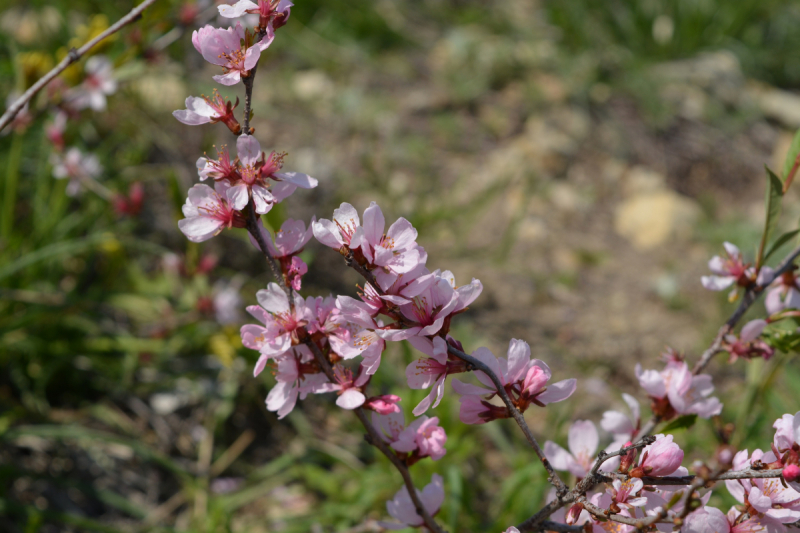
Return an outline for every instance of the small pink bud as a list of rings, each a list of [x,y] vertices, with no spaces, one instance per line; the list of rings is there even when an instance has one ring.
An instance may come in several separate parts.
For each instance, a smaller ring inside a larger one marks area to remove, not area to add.
[[[400,407],[396,404],[401,400],[400,396],[390,395],[375,396],[367,399],[362,406],[365,409],[373,410],[382,415],[387,415],[396,412],[400,412]]]
[[[572,525],[576,524],[584,508],[583,504],[577,503],[571,507],[566,514],[565,520],[565,524]]]
[[[783,475],[784,479],[788,482],[792,482],[800,480],[800,468],[796,465],[787,465],[783,470]]]
[[[667,435],[657,439],[655,443],[645,448],[642,461],[640,465],[646,475],[661,476],[669,475],[676,471],[680,465],[684,456],[684,452],[672,440],[672,435]]]

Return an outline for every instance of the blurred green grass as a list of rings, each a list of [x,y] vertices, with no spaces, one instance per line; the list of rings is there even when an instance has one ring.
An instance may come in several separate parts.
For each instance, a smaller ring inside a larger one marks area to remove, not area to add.
[[[212,146],[214,132],[187,132],[169,121],[167,76],[189,95],[211,86],[196,73],[200,66],[185,33],[153,58],[149,47],[176,23],[179,2],[159,2],[145,16],[140,36],[119,38],[103,49],[128,76],[124,88],[110,100],[109,110],[70,125],[69,140],[98,155],[105,169],[103,184],[122,192],[135,180],[144,181],[148,202],[140,218],[118,217],[106,201],[87,192],[77,200],[65,196],[65,182],[52,180],[42,119],[26,130],[0,138],[4,206],[0,258],[0,485],[0,524],[12,531],[315,531],[345,531],[369,518],[385,518],[385,502],[401,487],[398,477],[362,439],[356,421],[330,407],[330,397],[311,398],[281,423],[263,409],[270,379],[251,379],[255,354],[238,346],[236,326],[219,326],[208,307],[216,282],[243,272],[248,276],[241,291],[247,305],[268,277],[241,237],[222,236],[219,267],[200,273],[206,247],[186,243],[175,227],[186,188],[193,180],[194,145]],[[788,2],[589,2],[512,2],[426,1],[409,5],[361,0],[299,1],[284,34],[270,50],[272,89],[289,89],[292,73],[313,68],[344,84],[330,105],[350,130],[370,131],[380,113],[392,110],[391,93],[360,94],[345,81],[366,69],[416,80],[415,65],[435,41],[444,58],[427,83],[446,95],[431,119],[431,139],[409,131],[390,156],[405,160],[422,181],[436,173],[442,145],[454,154],[477,151],[516,126],[492,117],[475,137],[463,134],[480,98],[517,82],[536,93],[529,71],[543,62],[567,82],[569,97],[581,102],[598,82],[653,103],[647,67],[723,48],[737,55],[747,75],[787,89],[800,85],[798,6]],[[451,531],[499,531],[532,515],[548,491],[541,469],[510,422],[471,428],[458,423],[458,402],[449,391],[436,413],[448,433],[447,455],[440,462],[422,461],[411,472],[421,488],[435,471],[445,477],[446,499],[439,517]],[[765,446],[772,419],[796,409],[793,391],[800,389],[800,374],[793,354],[759,366],[714,369],[727,409],[724,417],[743,428],[741,446]],[[35,17],[51,7],[62,17],[53,32],[31,42],[21,42],[5,27],[0,55],[0,95],[31,84],[18,59],[19,52],[42,52],[53,60],[91,14],[102,13],[112,22],[130,8],[123,2],[13,2],[2,7]],[[404,344],[392,346],[374,383],[377,390],[401,393],[406,416],[426,392],[405,389],[404,367],[414,356]],[[365,153],[357,186],[389,198],[394,209],[405,211],[378,155]],[[528,415],[537,432],[564,443],[573,406],[559,405]],[[440,227],[464,209],[418,202],[408,215],[422,231]],[[755,243],[753,225],[738,221],[722,224],[710,217],[698,238],[715,244],[733,234]],[[701,420],[698,431],[679,433],[678,441],[700,459],[712,451],[711,426]],[[263,108],[280,125],[292,115],[322,112],[314,103],[276,101]],[[210,475],[215,463],[248,431],[256,440],[223,471]],[[466,315],[457,332],[467,347],[489,345],[500,356],[506,348],[476,334]],[[241,478],[242,486],[224,495],[209,490],[215,475]],[[316,202],[318,217],[353,190],[352,183]],[[484,209],[509,184],[501,180],[467,210]],[[179,407],[159,414],[152,399],[159,393]],[[419,198],[436,193],[438,183],[431,179],[414,190]],[[147,75],[155,80],[156,91],[146,92],[134,83]],[[588,377],[597,369],[584,361],[568,365]],[[543,61],[533,39],[548,43],[553,54]],[[293,213],[275,210],[268,219],[274,227]],[[310,279],[311,290],[329,291],[318,274]],[[533,112],[542,101],[530,96],[524,111]],[[715,498],[727,505],[733,503],[723,489]],[[322,262],[329,250],[309,249]],[[564,273],[570,284],[578,283],[576,274]]]

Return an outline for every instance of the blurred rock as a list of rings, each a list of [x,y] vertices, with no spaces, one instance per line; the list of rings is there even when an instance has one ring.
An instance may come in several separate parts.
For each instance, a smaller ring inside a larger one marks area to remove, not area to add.
[[[755,82],[751,82],[748,87],[749,95],[753,98],[761,112],[768,117],[777,121],[787,127],[794,129],[800,127],[800,95],[768,86]]]
[[[617,233],[627,239],[638,249],[643,251],[652,249],[671,240],[685,239],[691,235],[693,225],[701,212],[695,202],[666,188],[664,178],[655,173],[635,168],[629,177],[626,186],[629,196],[616,209],[614,215],[614,227]]]

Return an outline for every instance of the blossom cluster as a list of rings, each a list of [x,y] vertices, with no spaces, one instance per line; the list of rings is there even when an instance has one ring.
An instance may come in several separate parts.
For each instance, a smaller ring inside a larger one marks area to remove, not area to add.
[[[388,224],[381,208],[373,201],[361,214],[351,203],[342,203],[328,219],[286,220],[276,232],[264,227],[261,217],[297,190],[317,187],[317,180],[303,173],[282,171],[285,153],[263,151],[250,125],[250,101],[254,75],[262,55],[290,17],[292,4],[285,0],[240,0],[237,4],[218,6],[222,17],[258,16],[257,26],[247,30],[240,21],[228,28],[202,27],[193,33],[192,44],[205,60],[223,70],[212,79],[229,87],[243,82],[246,91],[244,120],[236,119],[239,98],[233,104],[215,90],[210,97],[187,97],[186,109],[173,112],[186,125],[223,124],[237,137],[235,156],[223,145],[215,158],[201,156],[196,162],[200,181],[213,179],[214,187],[199,182],[190,189],[179,228],[191,242],[203,242],[230,228],[247,228],[251,243],[273,263],[279,278],[255,294],[258,304],[246,308],[257,322],[240,327],[242,344],[258,353],[254,377],[269,368],[277,381],[266,397],[267,408],[283,419],[309,394],[335,394],[338,408],[371,410],[371,440],[406,469],[426,457],[436,462],[446,454],[447,435],[438,418],[424,414],[441,404],[448,375],[472,373],[478,383],[452,378],[452,389],[459,398],[461,423],[480,424],[511,417],[569,399],[577,389],[576,378],[557,380],[546,362],[532,357],[531,346],[523,340],[511,339],[504,358],[483,347],[468,351],[454,335],[452,321],[476,301],[484,289],[479,279],[460,286],[451,271],[429,268],[427,251],[418,243],[419,233],[403,216]],[[570,426],[566,449],[552,441],[545,442],[543,462],[580,480],[601,472],[605,479],[586,494],[587,504],[579,502],[551,518],[598,532],[609,531],[609,513],[633,520],[662,518],[682,525],[682,531],[778,531],[800,518],[800,456],[798,416],[779,419],[771,452],[727,454],[733,468],[778,468],[787,486],[778,487],[779,478],[730,480],[727,487],[743,506],[726,514],[707,505],[710,494],[676,503],[676,492],[686,488],[689,470],[681,465],[685,454],[670,433],[651,435],[656,425],[687,414],[707,419],[721,414],[723,405],[715,396],[711,376],[690,368],[682,355],[668,349],[662,370],[635,368],[636,377],[649,400],[655,423],[644,430],[639,402],[633,395],[622,395],[631,412],[606,411],[599,425],[612,439],[600,453],[601,436],[592,420],[578,420]],[[738,247],[725,242],[726,255],[712,258],[702,284],[711,290],[737,289],[772,283],[767,304],[771,318],[800,303],[800,286],[791,271],[776,279],[772,269],[746,264]],[[364,279],[356,295],[303,296],[299,294],[309,267],[300,256],[312,238],[339,253]],[[431,391],[411,411],[416,418],[407,423],[398,395],[370,393],[370,381],[379,370],[389,343],[406,341],[422,355],[405,368],[408,388]],[[387,511],[397,522],[381,522],[383,528],[430,527],[428,515],[436,516],[444,500],[443,479],[435,474],[422,492],[405,485],[387,504]],[[750,321],[737,336],[731,332],[719,339],[719,346],[735,359],[769,358],[774,351],[762,338],[770,319]],[[614,531],[636,531],[635,527],[616,521]],[[601,516],[587,508],[603,508]]]

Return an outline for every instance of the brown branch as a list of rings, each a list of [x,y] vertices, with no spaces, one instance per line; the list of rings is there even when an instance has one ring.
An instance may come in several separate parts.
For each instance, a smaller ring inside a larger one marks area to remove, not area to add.
[[[555,532],[560,533],[580,533],[585,531],[584,526],[576,525],[569,525],[567,524],[549,521],[544,521],[541,525],[543,530]]]
[[[522,414],[512,402],[497,375],[486,365],[478,359],[459,350],[448,343],[447,346],[449,353],[470,364],[477,370],[484,372],[490,379],[496,387],[497,393],[506,406],[509,413],[517,423],[539,459],[542,463],[548,473],[548,481],[555,487],[558,494],[561,495],[565,494],[568,490],[565,483],[560,478],[553,468],[528,426]]]
[[[710,480],[713,481],[751,479],[761,479],[780,478],[782,475],[782,470],[778,469],[756,470],[748,469],[737,471],[728,471],[715,476]],[[666,476],[662,477],[646,476],[640,478],[645,485],[659,485],[684,486],[692,484],[699,476],[689,475],[687,476]],[[608,479],[629,480],[631,476],[620,473],[613,472],[600,474]]]
[[[259,223],[259,217],[255,211],[254,201],[250,201],[247,208],[248,213],[247,224],[247,229],[250,234],[256,241],[266,259],[275,278],[279,285],[290,298],[290,305],[294,305],[291,296],[291,292],[282,273],[281,267],[271,254],[261,231],[262,226]]]
[[[427,528],[434,533],[446,533],[426,510],[420,499],[407,466],[386,443],[368,419],[364,410],[360,407],[354,410],[357,416],[367,431],[366,440],[381,451],[390,461],[400,473],[417,512],[423,519]],[[305,344],[309,347],[326,376],[333,384],[336,380],[333,370],[328,360],[316,344],[306,332]]]
[[[66,57],[32,86],[21,96],[12,103],[0,119],[0,132],[4,129],[35,95],[72,64],[76,62],[97,44],[126,26],[138,20],[144,10],[157,0],[145,0],[106,30],[79,48],[70,50]]]
[[[772,278],[760,284],[754,284],[747,288],[739,305],[734,312],[720,329],[711,345],[703,354],[698,362],[691,372],[696,375],[706,367],[714,355],[723,351],[721,345],[725,335],[729,334],[738,322],[766,288],[776,279],[781,275],[792,268],[794,262],[800,255],[800,245],[784,258],[784,259],[774,270]]]

